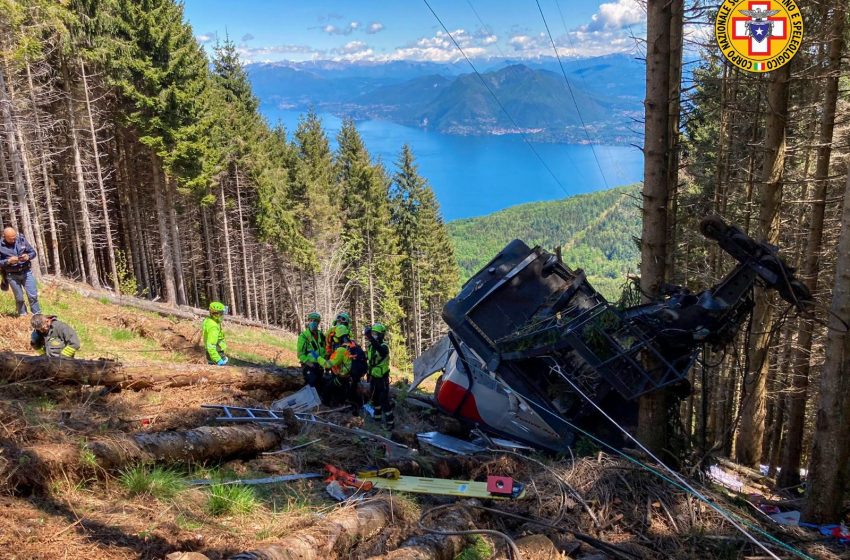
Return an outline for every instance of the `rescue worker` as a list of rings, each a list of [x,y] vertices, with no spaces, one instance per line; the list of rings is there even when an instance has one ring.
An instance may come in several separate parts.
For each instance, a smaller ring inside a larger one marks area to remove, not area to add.
[[[350,334],[351,324],[351,318],[349,314],[345,312],[340,312],[336,317],[330,329],[326,334],[326,343],[325,348],[326,352],[326,356],[330,356],[334,348],[333,337],[333,330],[338,325],[342,325],[348,328]]]
[[[393,431],[395,423],[393,403],[390,398],[390,363],[389,348],[385,340],[387,329],[382,323],[375,323],[371,327],[367,327],[364,334],[368,343],[367,354],[367,364],[371,395],[371,403],[374,410],[374,419],[379,422],[384,421],[388,430]]]
[[[303,376],[306,384],[317,389],[321,393],[324,369],[319,363],[319,358],[327,358],[324,345],[325,336],[319,328],[322,316],[317,312],[312,312],[307,315],[307,328],[298,335],[297,346],[298,359],[301,363]]]
[[[31,337],[31,347],[40,354],[55,358],[55,357],[74,358],[75,354],[80,348],[80,341],[78,335],[72,327],[53,316],[48,316],[41,314],[34,314],[31,319],[31,325],[33,329]]]
[[[230,362],[226,355],[227,347],[221,323],[227,308],[222,302],[214,301],[209,304],[209,317],[205,318],[202,325],[202,340],[206,353],[208,363],[223,366]]]
[[[346,401],[351,399],[352,388],[351,371],[353,363],[353,357],[349,350],[350,332],[347,326],[341,324],[334,326],[332,338],[333,349],[328,360],[321,356],[317,361],[322,367],[331,371],[331,378],[327,385],[326,391],[328,404],[334,404]]]

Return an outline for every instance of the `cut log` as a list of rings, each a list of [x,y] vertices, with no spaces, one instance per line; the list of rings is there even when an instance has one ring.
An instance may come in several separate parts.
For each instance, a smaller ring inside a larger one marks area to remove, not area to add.
[[[73,473],[87,468],[98,467],[110,471],[130,464],[159,462],[170,463],[190,463],[250,456],[278,447],[291,429],[295,429],[298,423],[293,420],[287,423],[276,423],[272,425],[244,425],[215,427],[205,426],[190,430],[145,433],[94,440],[79,446],[68,444],[43,444],[22,448],[16,461],[18,467],[11,477],[19,486],[40,487],[57,473]]]
[[[132,366],[109,360],[85,360],[63,359],[4,352],[0,354],[0,380],[11,382],[38,379],[49,379],[61,382],[104,386],[135,390],[168,388],[202,384],[233,385],[245,389],[295,390],[303,385],[303,376],[298,368],[281,368],[241,367],[235,366],[221,367],[202,365],[182,365],[173,364]]]
[[[469,540],[465,535],[448,535],[424,534],[414,536],[402,542],[396,549],[379,556],[373,556],[367,560],[452,560],[460,554],[468,544]],[[439,517],[439,529],[449,531],[461,531],[475,529],[475,523],[472,517],[477,514],[477,510],[467,510],[460,508],[454,508]]]
[[[249,552],[244,552],[231,557],[231,560],[328,560],[337,556],[352,557],[352,549],[355,545],[376,535],[390,522],[390,503],[382,500],[368,503],[354,508],[344,508],[338,510],[316,525],[296,532],[278,543],[266,545]]]

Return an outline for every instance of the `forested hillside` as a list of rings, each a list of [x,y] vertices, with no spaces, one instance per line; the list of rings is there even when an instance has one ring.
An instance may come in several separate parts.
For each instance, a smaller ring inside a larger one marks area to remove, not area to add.
[[[639,246],[635,240],[640,234],[640,215],[638,200],[639,186],[630,186],[571,197],[561,200],[524,204],[485,216],[454,221],[447,224],[464,281],[480,269],[512,239],[522,239],[530,246],[540,245],[549,251],[561,245],[564,262],[572,268],[584,268],[593,286],[610,299],[617,299],[628,273],[636,274],[639,257]]]
[[[397,164],[390,170],[372,160],[352,121],[347,121],[337,137],[339,149],[333,153],[317,116],[308,113],[293,132],[267,126],[257,111],[258,104],[232,41],[222,42],[209,61],[184,19],[181,4],[175,0],[101,0],[97,1],[1,0],[0,5],[0,189],[2,224],[17,227],[38,250],[37,270],[171,303],[200,306],[221,299],[239,315],[297,330],[306,312],[317,309],[330,321],[338,311],[350,311],[358,327],[378,319],[389,324],[401,360],[404,339],[415,352],[440,329],[438,311],[457,283],[454,259],[434,194],[417,172],[412,149],[400,146]]]

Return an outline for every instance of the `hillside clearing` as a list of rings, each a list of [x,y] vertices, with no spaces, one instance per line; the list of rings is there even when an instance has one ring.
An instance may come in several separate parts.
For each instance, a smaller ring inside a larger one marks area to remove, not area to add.
[[[586,456],[574,460],[537,457],[544,463],[504,454],[457,458],[423,446],[411,456],[387,460],[384,449],[372,442],[315,426],[287,423],[280,447],[307,445],[291,452],[263,455],[253,453],[230,460],[156,465],[135,460],[120,466],[105,464],[91,443],[215,425],[215,411],[199,408],[204,403],[264,407],[282,395],[270,390],[243,390],[236,386],[208,384],[135,391],[47,382],[4,384],[0,405],[0,479],[3,483],[0,505],[0,557],[22,559],[76,558],[157,559],[178,551],[197,552],[210,559],[223,559],[251,549],[259,552],[241,556],[254,559],[298,544],[323,558],[372,558],[399,548],[386,558],[431,557],[435,550],[460,550],[458,558],[504,557],[503,542],[488,535],[451,541],[426,539],[416,523],[422,513],[453,500],[433,496],[380,492],[364,506],[387,512],[359,529],[350,525],[351,505],[337,506],[327,495],[320,479],[248,486],[221,482],[296,473],[321,473],[327,462],[351,470],[370,465],[394,465],[407,474],[480,480],[488,474],[508,474],[527,485],[526,499],[493,504],[502,511],[543,520],[566,530],[558,530],[476,509],[474,501],[428,520],[430,526],[496,528],[516,538],[538,535],[529,541],[570,552],[569,558],[674,558],[737,557],[750,547],[712,510],[624,460],[585,447]],[[194,324],[92,300],[47,284],[42,291],[46,311],[55,312],[85,332],[81,358],[109,356],[147,363],[154,370],[172,360],[192,368],[202,367],[193,348],[169,347],[176,332],[191,341]],[[321,418],[346,426],[371,430],[412,447],[417,445],[415,434],[429,429],[462,436],[465,432],[454,420],[399,400],[397,429],[390,435],[365,416],[353,417],[343,411],[324,411]],[[233,354],[248,362],[252,354],[266,356],[266,363],[293,366],[291,336],[249,327],[227,326]],[[2,316],[0,322],[6,350],[21,350],[29,329],[21,318]],[[50,468],[30,450],[65,450],[74,460],[54,462]],[[801,543],[812,555],[838,559],[815,542]],[[338,521],[350,529],[326,543],[327,530]],[[723,493],[712,497],[732,510],[737,508]],[[755,524],[762,519],[738,508],[737,513]],[[212,479],[210,487],[191,486],[196,479]],[[209,367],[210,377],[223,369]],[[253,430],[278,429],[260,425]]]

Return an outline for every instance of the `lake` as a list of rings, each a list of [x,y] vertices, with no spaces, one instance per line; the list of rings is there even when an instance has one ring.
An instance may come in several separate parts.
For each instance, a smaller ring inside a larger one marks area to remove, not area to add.
[[[444,217],[448,220],[482,215],[522,203],[556,199],[607,188],[628,184],[641,181],[643,172],[643,155],[639,149],[628,146],[594,146],[604,174],[604,179],[596,163],[591,146],[582,145],[534,143],[534,148],[552,172],[551,174],[520,136],[459,136],[442,134],[383,121],[359,121],[357,126],[369,151],[375,159],[381,159],[392,173],[402,145],[410,144],[419,167],[420,174],[428,180],[439,200]],[[294,132],[302,111],[285,110],[266,105],[260,109],[271,124],[283,123],[290,135]],[[323,112],[320,116],[335,148],[335,136],[341,127],[341,118]]]

